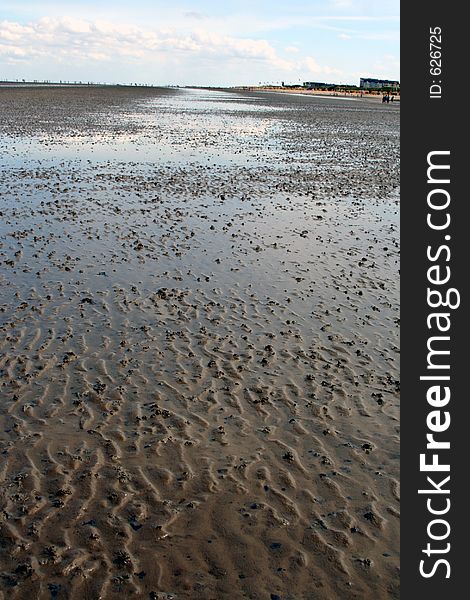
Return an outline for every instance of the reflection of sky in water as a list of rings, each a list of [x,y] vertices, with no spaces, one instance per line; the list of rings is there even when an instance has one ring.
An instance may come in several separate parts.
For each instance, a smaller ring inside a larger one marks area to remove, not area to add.
[[[180,90],[180,95],[173,96],[168,107],[170,111],[174,108],[188,112],[195,111],[199,113],[204,111],[217,112],[274,112],[287,109],[284,107],[280,107],[266,104],[261,97],[253,96],[249,97],[230,92],[224,92],[213,90]],[[161,107],[165,102],[165,98],[161,97],[150,101],[149,104]]]
[[[222,165],[247,165],[259,162],[259,150],[262,146],[265,161],[273,149],[272,135],[282,124],[262,117],[260,111],[269,113],[279,109],[260,102],[261,98],[247,98],[234,93],[202,90],[181,90],[177,95],[160,97],[139,103],[139,110],[117,114],[117,131],[79,136],[55,134],[51,136],[21,137],[0,136],[0,167],[26,167],[30,161],[40,162],[44,166],[63,160],[87,160],[94,162],[109,160],[160,163],[214,163]]]

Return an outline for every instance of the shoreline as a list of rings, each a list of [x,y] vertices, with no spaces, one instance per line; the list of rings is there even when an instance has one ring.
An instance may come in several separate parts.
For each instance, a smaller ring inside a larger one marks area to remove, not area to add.
[[[293,89],[273,87],[251,87],[241,87],[229,88],[234,90],[256,92],[263,92],[289,94],[300,95],[329,97],[367,99],[382,101],[383,92],[357,91],[341,91],[319,90]],[[391,95],[394,97],[394,102],[400,102],[400,94],[395,93]]]

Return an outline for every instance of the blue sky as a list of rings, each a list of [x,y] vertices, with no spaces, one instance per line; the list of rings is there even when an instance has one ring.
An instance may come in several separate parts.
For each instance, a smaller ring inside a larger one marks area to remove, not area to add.
[[[0,79],[37,79],[192,85],[235,85],[284,82],[315,81],[357,84],[360,76],[399,79],[399,0],[278,0],[264,1],[166,0],[106,0],[56,1],[0,0]]]

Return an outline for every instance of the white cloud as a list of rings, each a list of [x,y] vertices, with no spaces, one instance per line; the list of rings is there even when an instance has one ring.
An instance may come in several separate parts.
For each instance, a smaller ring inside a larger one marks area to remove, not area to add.
[[[199,20],[203,20],[207,18],[208,17],[204,14],[197,11],[184,11],[183,14],[184,17],[191,19]]]
[[[6,21],[0,22],[0,52],[10,51],[14,48],[26,55],[34,56],[38,53],[54,57],[58,51],[64,55],[69,54],[75,56],[81,53],[82,58],[100,55],[104,57],[120,56],[129,57],[149,55],[153,52],[185,52],[209,55],[213,54],[226,55],[276,61],[276,53],[269,43],[263,40],[242,39],[199,30],[183,34],[170,29],[154,31],[132,26],[100,21],[96,22],[70,18],[57,19],[45,17],[34,23],[24,26]]]
[[[305,75],[311,74],[318,75],[316,74],[335,75],[340,75],[341,71],[338,69],[332,67],[319,65],[316,60],[312,57],[307,57],[300,62],[300,68],[307,73]]]
[[[329,73],[339,73],[334,68],[320,65],[310,56],[293,60],[281,57],[267,40],[259,39],[241,38],[196,27],[189,31],[181,31],[170,27],[153,30],[135,26],[104,21],[94,21],[69,17],[54,18],[45,17],[25,25],[9,21],[0,21],[0,56],[33,61],[38,57],[61,63],[65,61],[80,62],[88,61],[99,62],[114,60],[131,63],[137,60],[153,65],[163,61],[176,63],[184,59],[193,59],[223,63],[252,61],[264,64],[267,70],[283,72],[278,76],[288,76],[292,73],[307,72],[312,74]],[[291,47],[286,51],[291,54],[299,50],[295,47]]]

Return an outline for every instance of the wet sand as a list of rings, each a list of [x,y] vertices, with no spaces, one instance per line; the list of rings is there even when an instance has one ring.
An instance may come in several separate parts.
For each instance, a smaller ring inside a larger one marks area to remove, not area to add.
[[[399,598],[399,587],[398,182],[399,108],[368,101],[272,94],[205,91],[111,88],[107,89],[0,89],[0,346],[1,392],[0,415],[0,599],[16,599],[334,600]]]

